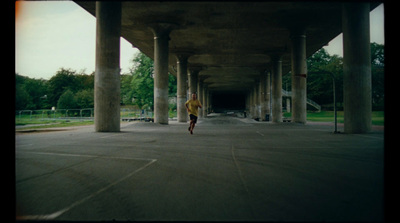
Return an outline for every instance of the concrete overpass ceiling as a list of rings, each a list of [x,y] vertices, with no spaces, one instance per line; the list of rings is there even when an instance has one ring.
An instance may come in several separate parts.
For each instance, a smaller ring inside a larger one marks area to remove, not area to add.
[[[212,91],[244,91],[253,86],[260,73],[260,67],[268,68],[272,54],[282,54],[283,75],[290,71],[291,56],[290,30],[305,26],[306,30],[306,48],[308,57],[342,32],[342,9],[341,2],[246,2],[152,2],[122,1],[121,35],[128,41],[149,57],[154,58],[154,36],[149,27],[160,23],[173,25],[169,43],[169,71],[176,76],[176,54],[189,53],[188,66],[195,66],[202,67],[199,75]],[[75,2],[95,16],[95,2],[79,2]],[[371,3],[371,10],[379,5],[379,3]]]

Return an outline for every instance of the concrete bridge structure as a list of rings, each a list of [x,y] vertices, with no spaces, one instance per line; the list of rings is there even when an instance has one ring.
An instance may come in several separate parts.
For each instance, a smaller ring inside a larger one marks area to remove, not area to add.
[[[96,44],[95,101],[95,131],[105,132],[120,131],[119,103],[120,92],[119,41],[120,35],[145,54],[154,59],[154,111],[156,123],[168,124],[168,71],[178,77],[177,98],[178,121],[187,122],[187,114],[184,107],[188,92],[197,92],[203,103],[203,112],[217,104],[234,103],[249,111],[254,116],[263,117],[270,113],[273,122],[282,122],[282,75],[291,71],[292,86],[291,93],[292,122],[305,124],[307,100],[306,92],[307,70],[306,58],[318,50],[343,31],[344,57],[344,132],[349,133],[365,133],[371,131],[371,81],[369,23],[369,12],[380,4],[378,3],[309,2],[137,2],[75,2],[97,18]]]

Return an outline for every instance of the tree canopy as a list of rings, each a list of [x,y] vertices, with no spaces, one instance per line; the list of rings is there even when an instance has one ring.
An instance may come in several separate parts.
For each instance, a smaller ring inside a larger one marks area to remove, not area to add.
[[[308,70],[307,79],[307,97],[321,105],[322,105],[323,109],[333,109],[333,87],[331,74],[333,74],[335,78],[336,92],[337,101],[340,109],[343,109],[343,58],[337,55],[329,55],[327,51],[322,48],[307,59],[307,66]],[[371,65],[372,99],[373,110],[384,110],[384,45],[375,43],[371,43]],[[284,75],[282,80],[283,88],[290,91],[291,87],[291,74],[287,75]]]
[[[82,72],[79,73],[70,69],[61,68],[49,80],[29,78],[18,74],[15,75],[16,87],[15,109],[20,110],[49,109],[53,106],[60,109],[73,108],[94,108],[94,73],[89,75]],[[153,75],[154,71],[153,66],[153,60],[142,53],[138,53],[132,60],[132,67],[129,73],[121,75],[121,104],[126,105],[131,105],[136,106],[141,109],[153,109],[153,92],[154,80]],[[176,86],[177,80],[173,75],[169,74],[169,96],[176,96]]]
[[[75,71],[70,69],[60,68],[49,80],[29,78],[18,74],[15,75],[16,92],[15,93],[15,109],[20,110],[49,109],[54,106],[58,108],[94,108],[94,72],[90,74]],[[307,59],[308,72],[307,79],[307,97],[322,105],[326,109],[331,109],[333,106],[333,97],[332,78],[330,74],[334,75],[335,79],[337,98],[339,105],[339,110],[343,100],[343,58],[336,55],[329,55],[325,49],[321,49]],[[153,110],[154,78],[153,79],[154,70],[153,60],[140,52],[132,58],[132,67],[128,73],[121,75],[121,104],[135,106],[140,109]],[[372,102],[374,110],[383,110],[384,102],[384,46],[376,43],[371,43]],[[169,97],[176,97],[177,82],[176,77],[169,73]],[[282,80],[283,88],[290,91],[291,87],[290,75],[284,75]]]

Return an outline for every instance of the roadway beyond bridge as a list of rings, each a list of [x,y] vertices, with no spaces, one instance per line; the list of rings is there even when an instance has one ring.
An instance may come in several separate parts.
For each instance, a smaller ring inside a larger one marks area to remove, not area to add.
[[[16,138],[16,191],[17,219],[78,220],[213,220],[318,221],[383,221],[383,130],[374,130],[368,134],[332,134],[332,126],[313,123],[305,125],[293,123],[265,123],[248,119],[213,115],[199,120],[193,135],[188,134],[187,123],[172,121],[167,126],[154,123],[129,123],[121,125],[121,133],[95,133],[92,126],[45,133],[17,133]]]

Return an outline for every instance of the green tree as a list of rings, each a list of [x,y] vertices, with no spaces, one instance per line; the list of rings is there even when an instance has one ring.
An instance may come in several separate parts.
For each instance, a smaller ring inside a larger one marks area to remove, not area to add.
[[[169,73],[169,96],[176,96],[177,92],[177,79],[176,77]]]
[[[93,108],[94,106],[94,92],[93,88],[89,89],[84,89],[77,92],[74,97],[75,102],[77,107],[75,108]]]
[[[77,105],[75,100],[74,93],[70,90],[69,89],[63,93],[60,97],[57,103],[57,109],[72,109],[77,108]]]
[[[154,97],[154,67],[153,60],[144,54],[140,52],[133,58],[133,65],[128,75],[121,75],[121,100],[123,104],[133,104],[137,106],[142,109],[153,109]],[[169,96],[176,96],[177,86],[177,80],[175,76],[168,74],[168,88]]]
[[[307,59],[308,70],[307,83],[307,97],[323,105],[331,104],[333,102],[332,91],[332,80],[329,73],[334,74],[336,82],[336,94],[339,105],[343,103],[343,58],[336,55],[331,56],[323,49],[321,49]],[[371,43],[371,66],[372,88],[372,104],[374,110],[382,110],[384,106],[384,45],[375,43]],[[287,82],[290,75],[283,78],[283,83]]]
[[[60,96],[68,90],[75,94],[81,91],[86,90],[94,89],[94,73],[87,75],[82,72],[78,73],[71,69],[60,68],[54,76],[52,76],[48,82],[49,102],[53,106],[58,103]],[[78,95],[82,97],[82,94]]]
[[[132,105],[132,91],[131,86],[132,78],[132,74],[124,74],[120,76],[121,78],[121,82],[120,80],[121,86],[121,103],[124,105]]]
[[[383,110],[384,108],[384,67],[385,63],[384,58],[384,45],[375,43],[371,43],[371,65],[372,87],[372,99],[373,109],[376,110]]]
[[[133,67],[131,70],[132,79],[131,77],[131,89],[129,93],[129,97],[132,101],[133,98],[133,104],[137,105],[140,109],[149,109],[153,110],[154,92],[154,83],[153,74],[154,70],[153,65],[153,60],[144,54],[140,52],[136,56],[133,60]]]
[[[15,101],[15,109],[18,110],[23,110],[28,109],[30,108],[26,105],[30,105],[32,102],[32,101],[29,95],[26,91],[23,85],[19,84],[17,86],[16,84]]]
[[[16,74],[15,77],[16,82],[15,103],[16,101],[15,108],[16,110],[31,109],[42,109],[49,108],[50,104],[49,106],[47,99],[48,91],[48,84],[46,80],[42,79],[35,79]]]
[[[336,93],[337,101],[340,102],[343,100],[343,59],[337,55],[332,56],[328,54],[326,50],[322,48],[307,59],[308,72],[307,81],[307,97],[313,100],[322,105],[329,105],[329,107],[333,107],[333,85],[332,74],[335,78]]]
[[[49,103],[53,105],[53,106],[57,104],[60,97],[65,91],[69,89],[72,92],[75,88],[75,79],[74,74],[75,76],[75,71],[68,69],[61,68],[55,75],[50,78],[49,83],[49,94],[50,92],[49,99]]]

